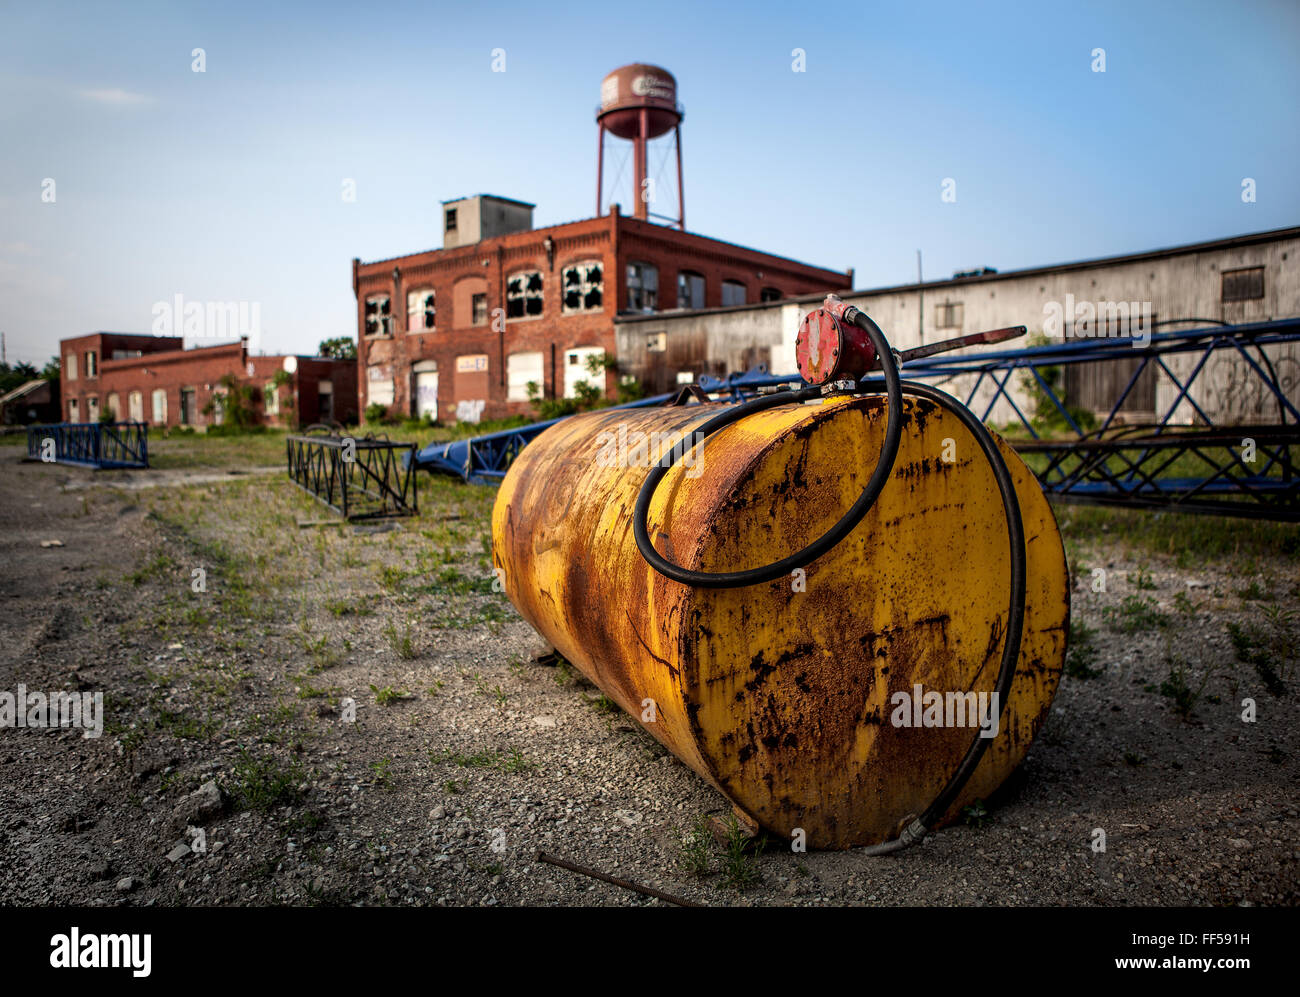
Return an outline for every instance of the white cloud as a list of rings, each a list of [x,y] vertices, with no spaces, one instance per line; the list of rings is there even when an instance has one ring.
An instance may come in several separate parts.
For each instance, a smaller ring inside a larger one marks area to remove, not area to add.
[[[109,88],[105,89],[81,90],[78,94],[84,98],[98,103],[118,106],[139,105],[153,102],[153,98],[147,95],[135,93],[118,88]]]

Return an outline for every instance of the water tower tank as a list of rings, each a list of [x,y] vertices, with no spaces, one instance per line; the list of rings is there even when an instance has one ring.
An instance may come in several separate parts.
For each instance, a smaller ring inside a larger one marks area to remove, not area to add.
[[[597,189],[597,214],[602,214],[605,147],[605,133],[633,143],[633,198],[635,217],[646,220],[652,216],[665,219],[684,229],[684,196],[682,188],[682,172],[680,128],[684,113],[677,101],[677,84],[673,75],[661,67],[635,62],[612,71],[602,80],[600,104],[596,116],[599,137]],[[676,216],[651,211],[650,205],[660,200],[648,173],[648,141],[671,133],[677,161]]]
[[[598,120],[612,135],[630,140],[642,137],[649,139],[664,135],[681,121],[682,115],[677,103],[675,79],[667,70],[647,64],[631,64],[612,71],[603,79]],[[646,132],[642,132],[642,110],[647,112],[645,116]]]

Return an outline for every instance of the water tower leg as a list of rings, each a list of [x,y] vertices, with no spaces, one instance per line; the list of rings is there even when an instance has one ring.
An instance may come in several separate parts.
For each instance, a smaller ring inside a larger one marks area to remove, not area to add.
[[[598,123],[598,167],[596,213],[596,217],[600,217],[602,210],[603,182],[603,154],[605,130],[603,125]]]
[[[683,162],[682,157],[680,123],[675,128],[675,141],[677,160],[677,171],[679,206],[679,213],[678,226],[680,230],[685,231],[684,188],[683,183]]]
[[[647,146],[649,127],[647,110],[643,107],[640,111],[639,131],[635,141],[635,177],[634,181],[635,217],[642,220],[647,220],[648,206],[645,197],[645,182],[647,174]]]

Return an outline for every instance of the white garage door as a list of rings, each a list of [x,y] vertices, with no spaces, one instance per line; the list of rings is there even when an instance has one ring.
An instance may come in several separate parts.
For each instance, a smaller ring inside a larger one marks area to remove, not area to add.
[[[415,374],[416,413],[419,418],[427,415],[432,419],[436,420],[438,416],[438,374],[435,362],[427,362],[416,365]]]
[[[604,378],[603,373],[593,375],[588,369],[587,365],[589,357],[603,357],[605,351],[599,347],[581,347],[566,350],[564,356],[564,398],[575,398],[577,382],[584,381],[593,386],[602,389],[603,394]]]
[[[507,359],[508,392],[507,401],[529,401],[528,384],[536,383],[539,394],[544,384],[543,354],[538,352],[511,353]]]

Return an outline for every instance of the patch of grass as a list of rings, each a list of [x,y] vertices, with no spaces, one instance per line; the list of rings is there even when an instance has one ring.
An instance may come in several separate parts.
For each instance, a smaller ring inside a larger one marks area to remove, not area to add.
[[[1199,701],[1213,673],[1213,669],[1207,669],[1197,687],[1193,689],[1188,680],[1189,671],[1185,662],[1175,659],[1168,659],[1170,666],[1169,674],[1160,684],[1158,688],[1160,694],[1171,700],[1175,712],[1184,720],[1190,720]]]
[[[285,766],[271,756],[255,757],[244,749],[234,765],[233,780],[229,794],[242,808],[268,812],[280,806],[294,805],[302,798],[298,786],[305,780],[305,772],[300,763],[295,760]]]
[[[1070,625],[1070,642],[1065,665],[1065,674],[1072,678],[1084,680],[1094,678],[1102,674],[1103,668],[1093,667],[1098,651],[1093,641],[1096,631],[1087,625],[1080,619],[1072,618]]]
[[[1238,598],[1249,601],[1272,601],[1273,597],[1260,583],[1257,579],[1253,579],[1248,585],[1236,591]]]
[[[1281,554],[1295,563],[1300,562],[1300,536],[1292,524],[1268,523],[1230,517],[1191,515],[1174,512],[1154,512],[1147,510],[1112,509],[1079,505],[1053,504],[1066,543],[1074,539],[1090,543],[1101,537],[1121,541],[1129,547],[1149,553],[1174,557],[1177,567],[1185,569],[1204,565],[1211,560],[1231,560],[1237,564],[1250,557],[1271,558]]]
[[[409,623],[405,623],[401,632],[399,633],[395,624],[390,619],[383,632],[385,637],[391,648],[398,657],[404,660],[415,658],[415,651],[411,635],[411,629]]]
[[[1145,763],[1145,758],[1133,751],[1125,751],[1123,758],[1126,765],[1133,767],[1139,766]]]
[[[1133,586],[1139,590],[1155,590],[1157,586],[1152,579],[1151,575],[1145,567],[1139,567],[1137,572],[1128,574],[1128,580]]]
[[[1288,690],[1282,676],[1289,673],[1290,668],[1283,664],[1282,652],[1287,650],[1287,636],[1284,622],[1271,633],[1263,627],[1253,623],[1239,624],[1231,621],[1226,627],[1237,659],[1252,666],[1270,694],[1276,697],[1284,696]]]
[[[375,775],[375,783],[382,787],[388,786],[391,773],[392,758],[385,757],[377,761],[370,763],[369,767]]]
[[[1112,628],[1125,633],[1148,631],[1169,625],[1169,618],[1159,610],[1158,603],[1150,597],[1132,594],[1125,597],[1119,607],[1104,607],[1102,616]]]
[[[992,818],[983,800],[978,798],[970,805],[962,809],[962,820],[965,825],[977,829],[983,829],[992,823]]]
[[[703,877],[708,874],[710,862],[710,845],[712,838],[708,825],[707,818],[697,817],[681,840],[679,848],[679,863],[685,872],[696,877]]]
[[[409,692],[389,686],[381,688],[371,683],[369,687],[374,695],[377,704],[383,706],[389,706],[397,702],[413,697]]]
[[[735,890],[741,891],[759,881],[760,875],[755,852],[760,852],[765,845],[765,836],[760,835],[758,839],[751,838],[740,825],[733,813],[726,823],[721,869],[724,881]]]

